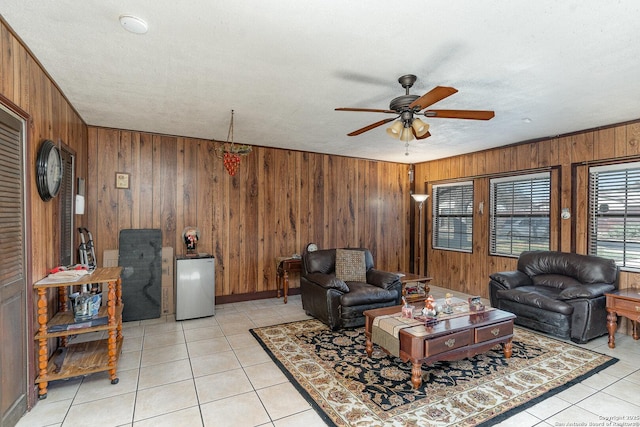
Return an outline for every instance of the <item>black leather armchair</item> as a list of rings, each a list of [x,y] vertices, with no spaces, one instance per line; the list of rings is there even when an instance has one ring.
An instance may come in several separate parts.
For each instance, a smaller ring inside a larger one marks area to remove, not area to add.
[[[366,268],[366,282],[356,281],[344,281],[336,278],[336,249],[327,249],[310,252],[305,251],[302,256],[302,268],[300,280],[300,285],[303,308],[305,312],[326,324],[333,330],[340,328],[350,328],[364,325],[365,318],[363,314],[365,310],[401,304],[401,283],[397,274],[381,271],[374,268],[373,257],[368,249],[349,249],[363,251]]]
[[[491,274],[489,285],[491,306],[517,314],[515,323],[526,327],[580,343],[585,343],[594,338],[607,334],[606,321],[607,313],[605,308],[606,298],[604,294],[618,288],[619,269],[613,260],[592,256],[550,251],[526,251],[519,256],[517,270]]]

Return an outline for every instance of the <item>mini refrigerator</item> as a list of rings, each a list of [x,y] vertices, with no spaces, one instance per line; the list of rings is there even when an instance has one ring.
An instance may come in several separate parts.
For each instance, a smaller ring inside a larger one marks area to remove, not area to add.
[[[199,254],[195,256],[184,256],[176,257],[176,320],[183,320],[215,315],[215,259],[212,255],[206,254]]]

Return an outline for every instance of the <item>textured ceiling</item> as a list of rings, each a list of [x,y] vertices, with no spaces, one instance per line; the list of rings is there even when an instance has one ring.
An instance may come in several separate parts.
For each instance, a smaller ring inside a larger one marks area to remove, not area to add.
[[[1,0],[0,14],[32,51],[89,125],[110,127],[219,140],[227,139],[231,109],[235,110],[234,141],[243,143],[398,162],[415,163],[532,139],[551,136],[640,118],[640,2],[633,0],[606,1],[508,0],[415,1],[273,0],[254,1],[82,0]],[[431,138],[410,142],[407,156],[402,142],[388,137],[383,126],[351,138],[345,134],[392,115],[373,113],[333,111],[337,107],[387,108],[391,99],[405,93],[396,79],[409,72],[419,77],[410,93],[420,95],[438,85],[455,87],[459,91],[431,108],[495,110],[496,117],[489,121],[429,118]],[[147,35],[134,35],[123,30],[117,18],[124,13],[139,16],[150,25]]]

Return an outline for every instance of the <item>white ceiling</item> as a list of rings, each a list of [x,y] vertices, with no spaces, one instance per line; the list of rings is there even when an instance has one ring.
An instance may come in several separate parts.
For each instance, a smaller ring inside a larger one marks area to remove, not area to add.
[[[218,140],[227,139],[231,109],[235,110],[234,140],[241,143],[408,163],[425,161],[537,138],[546,137],[640,118],[640,3],[636,0],[605,1],[601,0],[442,0],[393,2],[381,0],[257,0],[253,1],[173,0],[1,0],[0,14],[32,51],[89,125],[110,127]],[[392,115],[373,113],[333,111],[336,106],[387,109],[390,99],[405,93],[396,80],[403,74],[415,74],[419,78],[410,93],[421,95],[437,85],[456,87],[459,92],[431,106],[437,109],[468,109],[495,110],[496,117],[488,121],[429,118],[431,138],[410,142],[408,157],[402,142],[388,137],[383,126],[351,138],[345,134]],[[117,21],[121,14],[137,15],[149,24],[146,36],[127,33]]]

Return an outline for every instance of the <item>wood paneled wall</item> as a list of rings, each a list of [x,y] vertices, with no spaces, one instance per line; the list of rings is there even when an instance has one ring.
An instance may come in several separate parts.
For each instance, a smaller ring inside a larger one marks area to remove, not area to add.
[[[27,296],[33,315],[27,336],[32,337],[37,326],[35,305],[30,284],[44,277],[50,269],[58,265],[60,258],[60,215],[59,198],[45,203],[40,198],[36,189],[35,166],[38,149],[43,140],[50,139],[65,145],[76,157],[76,170],[78,175],[83,176],[86,172],[87,163],[86,156],[87,128],[82,119],[31,53],[10,30],[0,17],[0,102],[12,109],[25,113],[28,117],[26,134],[27,144],[24,152],[26,180],[26,237],[25,246],[27,250],[26,271],[28,287]],[[33,339],[27,339],[28,354],[33,355],[29,370],[30,383],[33,384],[35,377],[36,355]],[[29,406],[33,404],[36,398],[35,387],[30,387],[29,392]],[[76,226],[83,226],[82,217],[76,215]],[[55,296],[51,295],[50,306],[55,305]]]
[[[416,165],[416,192],[432,193],[431,188],[433,184],[450,181],[472,179],[474,183],[473,253],[464,253],[432,249],[432,204],[429,198],[425,216],[428,230],[425,243],[428,274],[434,278],[432,283],[465,292],[488,297],[488,275],[497,271],[512,270],[516,268],[517,258],[491,256],[488,251],[489,239],[489,178],[518,172],[548,169],[552,172],[551,249],[568,252],[587,253],[588,209],[588,184],[586,179],[588,166],[605,162],[640,161],[640,122],[633,122],[534,142],[521,144],[422,163]],[[640,273],[621,272],[621,288],[637,286],[640,279]],[[570,208],[572,215],[570,220],[560,220],[560,210],[565,207]],[[479,213],[479,202],[484,202],[484,214]]]
[[[30,115],[27,132],[27,148],[25,154],[27,176],[29,177],[26,190],[30,207],[30,222],[27,226],[31,245],[31,260],[29,264],[34,282],[44,277],[49,269],[57,265],[60,258],[59,213],[57,198],[47,203],[41,200],[36,189],[35,166],[38,149],[43,140],[48,139],[65,144],[76,154],[77,173],[82,174],[86,169],[86,152],[87,128],[81,118],[36,60],[7,27],[4,22],[0,20],[0,49],[1,55],[0,78],[0,95]],[[82,218],[76,217],[80,222]]]
[[[162,230],[163,245],[174,247],[177,255],[185,253],[181,235],[185,226],[194,225],[202,231],[197,251],[212,253],[216,256],[216,295],[225,296],[275,291],[275,257],[301,253],[307,242],[316,242],[319,247],[368,247],[374,255],[377,267],[393,271],[406,270],[409,266],[409,186],[407,165],[261,147],[255,147],[248,156],[243,156],[237,175],[229,176],[216,152],[217,143],[207,140],[153,134],[95,127],[88,127],[87,225],[93,233],[99,261],[104,249],[117,249],[119,230],[130,228],[158,228]],[[115,189],[115,172],[130,173],[130,189]]]

